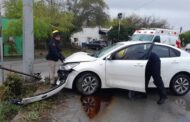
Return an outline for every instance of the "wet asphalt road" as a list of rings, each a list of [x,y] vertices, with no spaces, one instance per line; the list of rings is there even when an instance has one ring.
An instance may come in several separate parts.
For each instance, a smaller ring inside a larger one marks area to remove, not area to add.
[[[77,94],[71,90],[64,89],[63,91],[54,97],[56,103],[51,110],[47,111],[47,117],[46,114],[42,120],[44,122],[104,122],[190,122],[190,91],[188,95],[178,97],[178,96],[169,95],[169,99],[167,100],[166,104],[160,106],[155,103],[158,99],[157,93],[152,89],[149,94],[147,99],[142,98],[138,93],[132,99],[128,99],[127,92],[126,90],[111,89],[107,90],[103,90],[99,93],[97,95],[93,96],[84,97]],[[39,60],[34,66],[35,72],[41,72],[48,71],[48,63],[43,60]],[[10,67],[17,70],[21,71],[22,67],[20,61],[16,62],[12,62],[5,64],[6,67]]]
[[[45,118],[46,121],[57,122],[190,122],[190,93],[185,96],[177,96],[169,95],[169,99],[167,100],[165,104],[161,105],[156,104],[158,97],[155,90],[151,90],[149,94],[147,99],[142,98],[140,94],[135,94],[135,96],[131,99],[128,98],[126,90],[111,89],[107,90],[103,90],[95,96],[81,96],[77,94],[71,90],[64,90],[54,98],[58,100],[52,109],[48,112],[49,114],[47,118]]]

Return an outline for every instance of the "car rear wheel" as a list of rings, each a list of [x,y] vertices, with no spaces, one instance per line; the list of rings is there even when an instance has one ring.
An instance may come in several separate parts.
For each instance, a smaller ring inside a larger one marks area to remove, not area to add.
[[[91,73],[83,73],[78,79],[76,83],[76,90],[83,95],[91,95],[98,91],[98,90],[100,87],[100,81],[99,79],[95,74]]]
[[[190,80],[189,76],[188,76],[184,74],[181,74],[177,75],[172,79],[171,84],[170,86],[172,91],[177,95],[181,96],[187,94],[190,89]]]

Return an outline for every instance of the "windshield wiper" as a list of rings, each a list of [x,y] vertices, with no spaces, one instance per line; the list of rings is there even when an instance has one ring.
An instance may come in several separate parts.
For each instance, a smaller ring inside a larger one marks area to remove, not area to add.
[[[93,57],[97,57],[97,54],[95,53],[88,53],[88,55]]]

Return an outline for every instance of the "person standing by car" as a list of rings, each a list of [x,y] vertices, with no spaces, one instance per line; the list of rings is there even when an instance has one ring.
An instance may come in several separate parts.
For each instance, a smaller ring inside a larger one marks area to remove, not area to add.
[[[47,44],[48,46],[48,53],[46,57],[46,58],[48,61],[50,69],[50,84],[55,85],[55,81],[56,65],[56,61],[57,63],[59,59],[62,63],[63,62],[65,58],[63,54],[62,56],[61,50],[59,46],[60,41],[61,39],[61,35],[59,31],[57,30],[56,30],[52,32],[52,36],[48,42]]]
[[[151,76],[153,77],[154,83],[157,88],[160,98],[157,102],[157,104],[163,104],[167,98],[167,96],[163,81],[161,75],[161,62],[160,57],[156,54],[152,52],[151,53],[148,60],[146,67],[145,81],[145,85],[146,91],[147,93],[148,86]]]

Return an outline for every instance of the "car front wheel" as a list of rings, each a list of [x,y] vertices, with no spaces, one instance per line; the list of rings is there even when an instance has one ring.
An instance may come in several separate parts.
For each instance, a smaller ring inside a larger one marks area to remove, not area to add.
[[[190,89],[190,78],[186,75],[184,74],[180,74],[176,76],[172,79],[171,83],[171,87],[170,85],[172,91],[177,95],[181,96],[187,94]]]
[[[98,90],[100,87],[100,81],[99,79],[95,74],[91,73],[83,73],[78,79],[76,83],[76,90],[83,95],[91,95],[98,91]]]

